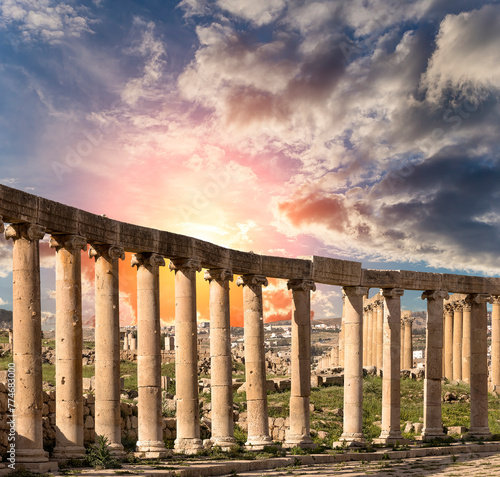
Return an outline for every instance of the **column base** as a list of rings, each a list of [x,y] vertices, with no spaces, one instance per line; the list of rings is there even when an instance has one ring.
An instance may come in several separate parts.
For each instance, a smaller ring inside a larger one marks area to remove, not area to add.
[[[85,448],[82,446],[55,446],[52,456],[53,459],[59,461],[65,461],[71,459],[84,459],[86,454]]]
[[[166,449],[164,443],[161,441],[138,441],[136,444],[136,451],[134,454],[136,457],[146,459],[156,459],[163,458],[167,457],[171,455],[171,451],[168,449]]]
[[[468,433],[464,435],[465,440],[466,439],[471,439],[476,440],[481,439],[486,440],[491,439],[492,435],[488,427],[482,427],[480,428],[473,428],[469,429]]]
[[[296,447],[305,448],[312,448],[316,447],[311,438],[309,434],[300,435],[296,435],[288,434],[284,443],[283,444],[283,448],[292,448]]]
[[[444,433],[442,428],[424,428],[422,431],[421,435],[417,436],[415,436],[415,440],[421,441],[423,442],[430,441],[434,439],[441,439],[445,437],[445,433]]]
[[[401,433],[394,433],[392,434],[382,435],[378,438],[373,439],[373,443],[375,444],[386,445],[406,445],[410,443],[410,441],[409,440],[402,437]]]
[[[109,451],[112,456],[119,460],[124,458],[126,457],[126,453],[124,449],[122,444],[116,443],[111,443],[113,444],[109,444]]]
[[[204,449],[201,439],[197,438],[181,438],[175,440],[174,447],[174,451],[177,453],[189,454],[190,455],[195,454],[200,451]]]
[[[216,446],[220,447],[223,451],[229,451],[235,447],[239,446],[238,445],[235,438],[231,437],[213,437],[210,439],[211,445],[211,447]]]
[[[280,447],[273,444],[271,437],[265,435],[263,436],[249,436],[247,441],[244,447],[247,450],[262,450],[266,447]]]
[[[336,449],[337,448],[361,448],[366,446],[366,439],[362,433],[345,433],[340,436],[339,441],[333,443],[332,448]]]
[[[16,463],[41,463],[48,462],[49,458],[49,454],[41,449],[20,449],[16,451]]]

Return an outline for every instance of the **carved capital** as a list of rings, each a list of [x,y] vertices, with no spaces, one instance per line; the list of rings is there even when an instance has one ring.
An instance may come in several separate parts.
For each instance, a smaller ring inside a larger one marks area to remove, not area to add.
[[[498,295],[492,295],[490,301],[491,304],[495,305],[499,305],[500,303],[500,296]]]
[[[429,300],[440,300],[449,299],[449,293],[443,290],[429,290],[422,293],[421,297],[424,301],[425,299]]]
[[[469,303],[465,301],[464,302],[463,307],[463,311],[466,312],[470,312],[472,308],[472,307],[471,303]]]
[[[314,291],[316,290],[316,286],[314,281],[313,280],[303,279],[290,279],[287,283],[287,287],[289,290],[296,291]]]
[[[453,305],[449,303],[445,304],[444,303],[443,309],[444,307],[444,313],[448,315],[453,315],[454,312]]]
[[[101,257],[105,258],[107,260],[115,260],[119,259],[124,260],[125,258],[125,253],[123,248],[119,246],[113,245],[92,245],[89,249],[89,257],[97,259]]]
[[[164,258],[160,255],[155,253],[138,253],[132,255],[131,264],[132,267],[137,266],[139,269],[139,266],[144,266],[148,268],[158,268],[161,266],[165,266],[165,262]]]
[[[233,274],[231,270],[222,268],[216,269],[210,269],[205,271],[204,275],[204,279],[210,282],[214,280],[221,282],[229,281],[233,281]]]
[[[258,287],[266,286],[268,285],[268,281],[266,277],[262,275],[243,275],[238,278],[236,282],[237,286],[246,286],[255,287],[260,286]]]
[[[64,248],[71,252],[75,252],[81,250],[87,251],[87,240],[83,237],[76,235],[52,235],[50,239],[49,246],[57,251],[62,248]]]
[[[346,296],[353,297],[359,297],[364,296],[368,294],[369,288],[367,287],[352,286],[342,287],[343,292]]]
[[[21,224],[11,224],[6,227],[5,232],[5,239],[13,239],[14,241],[21,238],[32,241],[40,240],[44,237],[46,228],[39,225],[27,223]]]
[[[404,289],[402,288],[385,288],[383,289],[382,290],[382,296],[386,298],[394,298],[401,297],[404,293]]]
[[[171,259],[169,266],[170,270],[175,270],[173,271],[182,270],[194,270],[199,273],[202,269],[200,260],[188,258],[182,258],[180,259]]]
[[[482,304],[487,303],[491,300],[491,295],[489,294],[469,294],[465,299],[466,302],[472,304]]]

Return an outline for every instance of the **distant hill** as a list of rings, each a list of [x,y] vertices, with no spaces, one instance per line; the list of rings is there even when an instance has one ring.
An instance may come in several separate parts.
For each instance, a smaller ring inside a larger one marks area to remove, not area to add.
[[[12,327],[13,321],[13,312],[9,310],[0,309],[0,327],[8,328]]]

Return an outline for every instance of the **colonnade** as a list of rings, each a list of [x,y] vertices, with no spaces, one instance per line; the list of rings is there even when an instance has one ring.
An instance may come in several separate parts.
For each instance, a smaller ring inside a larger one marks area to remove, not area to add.
[[[159,269],[170,259],[169,267],[175,274],[175,327],[177,426],[176,451],[190,454],[201,450],[197,364],[196,275],[204,269],[210,292],[212,388],[212,442],[227,450],[234,446],[229,310],[229,288],[235,274],[239,276],[235,284],[243,288],[245,365],[247,389],[248,431],[247,448],[258,449],[271,444],[266,393],[262,288],[267,285],[267,277],[286,279],[292,294],[292,330],[290,424],[284,446],[311,447],[309,411],[310,387],[310,297],[316,283],[342,286],[344,301],[338,359],[344,367],[344,405],[342,442],[355,446],[364,444],[362,401],[363,365],[383,369],[382,429],[378,444],[403,443],[400,426],[400,368],[411,364],[411,320],[404,317],[402,329],[401,297],[406,289],[423,289],[422,299],[427,301],[426,364],[424,387],[424,417],[423,440],[443,435],[441,412],[441,374],[468,377],[471,385],[471,437],[488,437],[488,383],[486,302],[493,301],[492,386],[500,385],[500,281],[494,278],[464,277],[416,272],[363,270],[360,263],[317,257],[307,260],[264,256],[230,250],[190,238],[116,222],[0,186],[0,214],[7,215],[5,237],[13,240],[13,294],[14,362],[16,369],[16,460],[45,470],[49,455],[43,450],[42,409],[41,322],[39,242],[48,232],[56,255],[56,446],[53,456],[59,460],[83,457],[82,329],[81,294],[81,253],[90,243],[89,256],[95,260],[96,380],[95,409],[95,431],[108,439],[112,453],[121,458],[120,395],[119,262],[125,259],[125,250],[134,253],[131,265],[137,268],[138,360],[139,415],[137,452],[144,457],[159,458],[169,454],[162,440],[159,293]],[[368,288],[381,288],[379,294],[367,301]],[[468,291],[458,300],[456,294],[449,298],[448,291]],[[460,349],[455,343],[454,335],[462,337]],[[460,366],[454,359],[461,354]]]

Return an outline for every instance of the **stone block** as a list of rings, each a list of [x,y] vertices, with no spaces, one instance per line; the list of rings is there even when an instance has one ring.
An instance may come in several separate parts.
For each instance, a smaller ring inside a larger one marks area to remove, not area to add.
[[[361,279],[361,263],[359,262],[341,260],[324,257],[314,256],[312,257],[313,265],[313,280],[320,283],[343,286],[356,286],[360,285]]]
[[[460,436],[466,433],[467,432],[467,428],[463,426],[449,426],[448,429],[447,434],[450,435],[460,435]]]
[[[89,415],[85,417],[84,425],[85,429],[94,429],[94,425],[95,426],[93,417]]]
[[[401,288],[400,282],[401,284],[400,272],[391,270],[384,270],[362,269],[361,278],[361,286],[371,288]]]
[[[401,287],[408,290],[419,290],[423,291],[430,290],[443,290],[443,275],[439,273],[418,272],[414,271],[401,270],[399,271]]]
[[[90,378],[83,378],[83,390],[92,390],[92,379]]]

